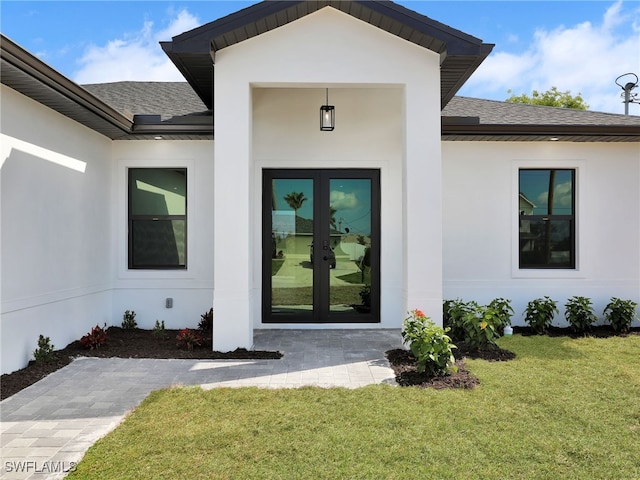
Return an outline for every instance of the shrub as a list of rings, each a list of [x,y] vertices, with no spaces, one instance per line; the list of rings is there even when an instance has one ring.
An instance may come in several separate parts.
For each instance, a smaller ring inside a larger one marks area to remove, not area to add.
[[[474,301],[464,302],[458,299],[445,301],[443,314],[445,325],[451,328],[451,335],[454,340],[466,343],[471,349],[482,350],[496,347],[495,341],[500,337],[506,325],[510,324],[510,316],[513,311],[510,305],[510,300],[494,299],[488,306],[482,306]]]
[[[451,343],[450,337],[446,335],[448,329],[437,326],[420,310],[412,310],[404,322],[402,332],[403,342],[408,345],[412,353],[416,358],[418,372],[425,373],[431,376],[443,376],[456,371],[455,360],[452,353],[452,349],[457,347]]]
[[[208,332],[212,331],[213,325],[213,307],[208,311],[201,315],[201,319],[198,325],[199,330],[204,332]]]
[[[504,333],[504,328],[511,325],[511,316],[515,313],[511,305],[511,299],[497,298],[490,302],[488,306],[496,312],[497,318],[499,322],[496,327],[497,328],[497,332],[501,337]]]
[[[552,322],[555,314],[559,314],[557,307],[557,302],[547,296],[535,299],[529,302],[525,310],[525,321],[532,329],[535,333],[540,334],[546,333]]]
[[[123,319],[122,326],[123,329],[132,329],[137,328],[137,323],[135,320],[136,313],[133,311],[126,310],[123,315]]]
[[[464,341],[471,349],[480,350],[485,350],[498,347],[495,342],[500,335],[499,330],[503,320],[499,311],[489,305],[485,306],[481,306],[474,302],[470,302],[470,309],[462,316],[462,326],[464,334]]]
[[[574,296],[569,299],[565,305],[565,317],[568,321],[573,331],[580,334],[585,334],[591,329],[591,325],[597,320],[597,316],[594,314],[591,300],[589,298],[580,296]]]
[[[103,345],[106,341],[107,335],[106,331],[98,325],[94,326],[89,333],[81,338],[80,343],[86,348],[90,350],[96,349]]]
[[[51,361],[55,359],[54,346],[51,342],[49,337],[44,337],[41,333],[38,340],[38,347],[33,353],[36,362],[47,362]]]
[[[367,307],[371,307],[371,286],[368,284],[366,284],[361,287],[359,294],[361,301],[362,306]]]
[[[199,332],[195,330],[187,328],[183,328],[185,329],[180,330],[176,338],[178,342],[177,344],[178,348],[182,348],[186,347],[188,350],[192,350],[196,346],[201,346],[202,342],[202,338]]]
[[[638,304],[631,300],[622,300],[613,296],[605,308],[603,314],[606,319],[611,325],[614,331],[618,333],[624,333],[628,332],[633,321],[638,318],[636,311]]]
[[[156,319],[155,325],[152,331],[152,335],[157,338],[164,339],[165,337],[165,324],[164,319],[161,323],[157,320]]]
[[[456,299],[454,300],[445,300],[443,304],[443,324],[445,328],[449,328],[453,339],[462,341],[465,337],[465,331],[463,318],[468,313],[474,310],[478,305],[474,302],[464,302],[460,299]]]

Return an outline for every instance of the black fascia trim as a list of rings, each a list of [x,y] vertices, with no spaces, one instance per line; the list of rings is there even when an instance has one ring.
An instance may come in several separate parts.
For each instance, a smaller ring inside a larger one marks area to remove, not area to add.
[[[638,136],[640,139],[640,126],[616,125],[527,125],[520,124],[516,125],[510,124],[478,124],[474,125],[463,123],[451,123],[442,121],[442,135],[511,135],[534,136],[546,135],[551,136],[565,136],[569,135],[576,136]]]

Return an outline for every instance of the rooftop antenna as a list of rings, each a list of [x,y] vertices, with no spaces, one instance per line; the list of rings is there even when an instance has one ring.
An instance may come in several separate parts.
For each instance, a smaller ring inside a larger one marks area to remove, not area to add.
[[[636,93],[630,93],[634,88],[638,87],[638,76],[633,73],[626,73],[616,78],[615,83],[623,89],[624,93],[620,96],[624,97],[625,111],[625,115],[629,115],[629,103],[640,103],[640,100],[637,98],[638,94]],[[636,80],[627,82],[624,86],[617,81],[626,76],[632,76]]]

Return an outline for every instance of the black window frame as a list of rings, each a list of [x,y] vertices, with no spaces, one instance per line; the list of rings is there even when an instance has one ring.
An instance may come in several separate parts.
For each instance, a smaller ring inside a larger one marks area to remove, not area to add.
[[[129,167],[127,172],[128,212],[128,269],[133,270],[187,270],[188,258],[188,223],[187,219],[188,215],[188,188],[187,167]],[[134,172],[141,170],[168,170],[184,172],[185,204],[185,215],[160,214],[156,215],[147,215],[133,214],[133,192],[132,181]],[[139,220],[144,221],[171,221],[180,220],[184,221],[184,263],[168,264],[154,264],[136,263],[134,256],[134,230],[133,226],[134,222]]]
[[[525,171],[532,171],[549,172],[550,176],[552,171],[559,172],[570,172],[571,176],[571,214],[554,214],[553,211],[548,211],[544,214],[525,214],[517,204],[519,221],[518,222],[518,255],[519,269],[524,270],[576,270],[576,251],[577,247],[576,230],[576,187],[577,169],[573,168],[519,168],[518,173],[519,196],[522,195],[521,180],[521,174]],[[523,262],[523,233],[521,229],[523,221],[532,222],[543,222],[551,227],[552,222],[569,222],[569,238],[570,236],[569,258],[567,262],[561,263],[529,263]],[[552,210],[553,206],[549,205],[547,210]]]

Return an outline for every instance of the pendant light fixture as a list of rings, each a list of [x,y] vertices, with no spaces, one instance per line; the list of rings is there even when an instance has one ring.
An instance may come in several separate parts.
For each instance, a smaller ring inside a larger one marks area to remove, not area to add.
[[[328,87],[326,90],[326,103],[320,107],[320,131],[333,131],[335,127],[335,107],[328,104]]]

